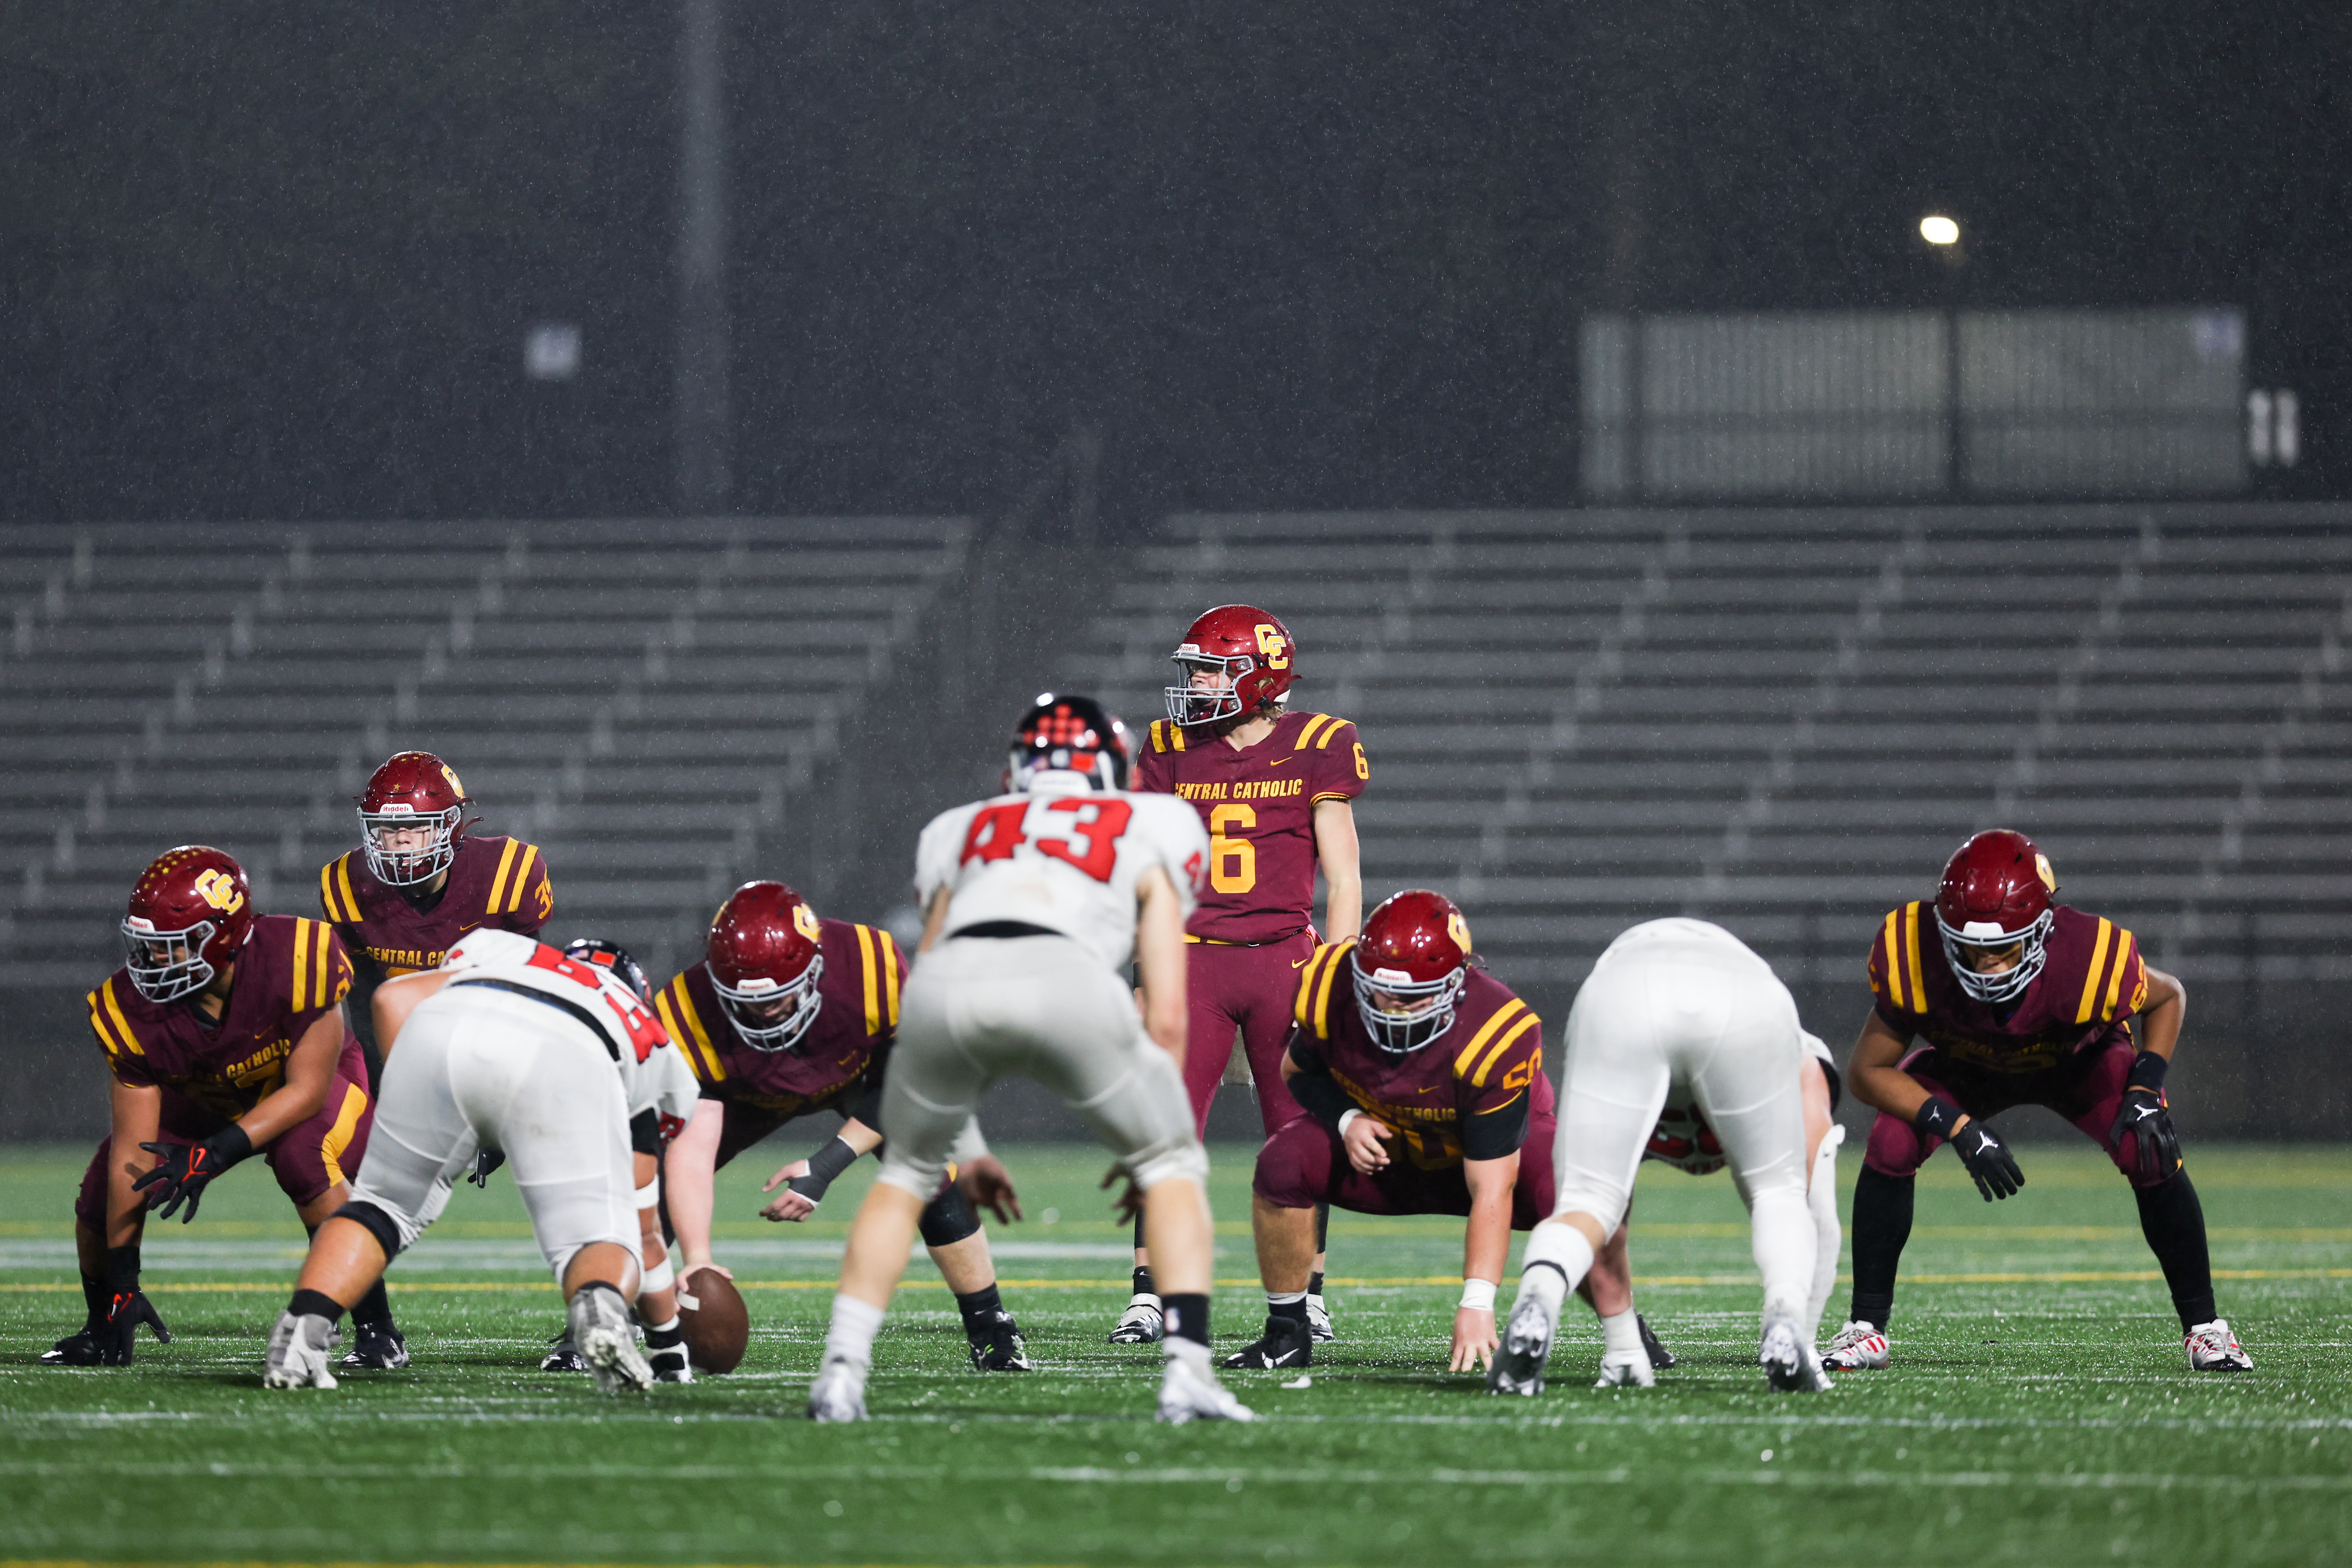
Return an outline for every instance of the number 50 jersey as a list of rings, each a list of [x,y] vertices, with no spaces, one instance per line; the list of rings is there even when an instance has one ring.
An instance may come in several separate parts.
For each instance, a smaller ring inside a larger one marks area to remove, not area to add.
[[[1050,771],[1034,775],[1030,792],[972,803],[942,814],[924,828],[918,847],[916,881],[919,900],[927,910],[941,888],[951,894],[943,934],[987,922],[1016,922],[1051,930],[1078,942],[1116,971],[1132,960],[1138,882],[1155,865],[1167,872],[1189,918],[1206,864],[1208,837],[1193,807],[1171,796],[1096,791],[1082,773]]]

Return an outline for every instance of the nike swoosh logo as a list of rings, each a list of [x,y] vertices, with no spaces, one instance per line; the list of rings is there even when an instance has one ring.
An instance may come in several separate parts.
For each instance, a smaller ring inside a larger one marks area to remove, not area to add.
[[[480,925],[481,921],[473,921],[462,925],[457,929],[460,936],[476,929]]]
[[[1266,764],[1270,767],[1279,767],[1296,759],[1295,755],[1279,758]]]

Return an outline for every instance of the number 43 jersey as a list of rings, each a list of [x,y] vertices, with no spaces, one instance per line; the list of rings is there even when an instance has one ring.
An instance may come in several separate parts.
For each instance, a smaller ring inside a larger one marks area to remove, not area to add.
[[[1132,960],[1139,881],[1154,866],[1166,870],[1189,917],[1210,847],[1199,817],[1189,805],[1170,796],[1097,791],[1082,773],[1047,770],[1035,775],[1029,792],[970,804],[942,814],[925,827],[919,843],[916,873],[918,898],[927,910],[941,888],[951,894],[944,935],[983,923],[1016,922],[1056,931],[1081,943],[1116,971]]]

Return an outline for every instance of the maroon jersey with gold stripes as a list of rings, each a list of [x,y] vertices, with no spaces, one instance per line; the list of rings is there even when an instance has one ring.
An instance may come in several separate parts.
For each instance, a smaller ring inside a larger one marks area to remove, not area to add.
[[[1958,1060],[1997,1073],[2021,1075],[2044,1071],[2069,1058],[2133,1039],[2129,1018],[2145,1005],[2147,990],[2145,964],[2132,932],[2105,919],[2063,906],[2055,906],[2042,971],[2013,1003],[2000,1006],[1971,997],[1953,976],[1932,906],[1915,900],[1887,914],[1870,952],[1867,971],[1878,1015],[1895,1034],[1907,1040],[1916,1036]]]
[[[320,901],[327,919],[335,923],[357,967],[363,991],[370,993],[383,980],[437,967],[448,949],[467,931],[486,928],[535,936],[551,914],[553,900],[545,863],[537,847],[514,838],[495,836],[461,839],[439,896],[421,910],[398,889],[384,886],[370,873],[363,850],[355,847],[321,868]]]
[[[1352,722],[1321,713],[1285,713],[1265,739],[1239,751],[1202,727],[1181,728],[1166,720],[1153,721],[1135,772],[1136,791],[1174,794],[1194,804],[1212,837],[1209,876],[1187,928],[1199,940],[1258,944],[1284,940],[1311,926],[1317,863],[1312,808],[1326,799],[1353,800],[1369,779],[1368,761]]]
[[[188,998],[160,1004],[145,1001],[122,968],[87,995],[91,1026],[116,1079],[132,1087],[162,1087],[233,1121],[283,1084],[287,1058],[317,1019],[336,1010],[352,987],[354,972],[337,932],[324,921],[274,914],[258,918],[234,963],[231,987],[218,1025],[207,1027]],[[358,1040],[345,1028],[341,1055],[343,1074],[357,1083],[366,1081]]]
[[[738,1037],[712,984],[707,963],[697,963],[670,981],[656,995],[657,1012],[689,1063],[706,1096],[751,1106],[788,1118],[827,1108],[846,1111],[877,1083],[894,1037],[908,963],[887,931],[839,920],[820,919],[823,970],[817,987],[822,1005],[816,1017],[793,1050],[755,1049]]]
[[[1554,1110],[1554,1089],[1543,1071],[1540,1018],[1502,983],[1475,966],[1468,973],[1454,1019],[1444,1036],[1417,1050],[1401,1055],[1385,1052],[1371,1040],[1361,1021],[1352,984],[1351,942],[1320,946],[1302,968],[1287,1052],[1302,1071],[1326,1070],[1359,1108],[1399,1131],[1394,1145],[1415,1166],[1432,1171],[1459,1165],[1465,1157],[1497,1159],[1521,1147],[1531,1116]]]

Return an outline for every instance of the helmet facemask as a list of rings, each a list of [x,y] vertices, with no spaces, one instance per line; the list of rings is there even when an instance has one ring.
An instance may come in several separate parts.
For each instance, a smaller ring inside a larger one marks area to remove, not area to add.
[[[120,928],[128,950],[127,967],[134,987],[150,1003],[163,1003],[187,996],[206,987],[215,976],[215,968],[203,954],[220,928],[209,920],[177,931],[161,931],[143,917],[127,918]]]
[[[824,1002],[818,988],[824,962],[820,952],[795,980],[785,984],[757,976],[746,977],[740,986],[729,986],[713,969],[710,981],[725,1007],[731,1026],[745,1045],[766,1053],[793,1050],[815,1022]]]
[[[1162,689],[1170,720],[1180,726],[1203,725],[1243,716],[1244,710],[1238,689],[1242,679],[1257,669],[1255,658],[1246,655],[1225,657],[1204,654],[1194,645],[1187,644],[1171,658],[1186,677],[1185,683]],[[1201,687],[1196,681],[1201,675],[1223,675],[1222,686]]]
[[[386,887],[410,887],[429,881],[453,864],[462,806],[457,805],[440,812],[417,813],[404,805],[390,805],[375,812],[362,810],[362,845],[370,872]],[[433,836],[428,845],[394,849],[381,842],[381,836],[393,832],[428,829]]]
[[[1466,968],[1457,968],[1433,981],[1414,981],[1402,970],[1376,969],[1368,976],[1351,955],[1352,980],[1360,1016],[1371,1041],[1387,1054],[1402,1056],[1425,1047],[1450,1029],[1466,978]],[[1383,1007],[1381,998],[1402,1005]]]
[[[1977,1000],[1996,1005],[2020,996],[2040,973],[2046,961],[2046,940],[2055,914],[2046,908],[2035,921],[2021,931],[2004,931],[1996,921],[1969,921],[1956,930],[1937,910],[1937,922],[1948,964],[1961,989]],[[1998,973],[1979,973],[1967,962],[1969,952],[2013,947],[2021,948],[2016,963]]]

